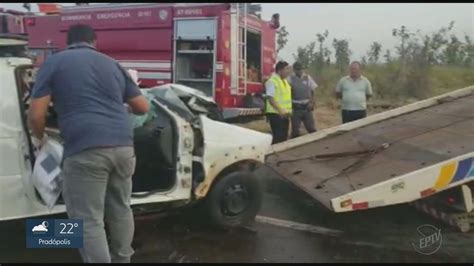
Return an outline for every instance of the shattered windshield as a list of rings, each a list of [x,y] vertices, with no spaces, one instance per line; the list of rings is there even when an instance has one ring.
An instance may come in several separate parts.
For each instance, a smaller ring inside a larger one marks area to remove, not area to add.
[[[148,89],[143,91],[143,95],[145,96],[148,101],[151,108],[147,115],[156,115],[156,107],[154,102],[153,104],[153,99],[164,105],[187,121],[192,121],[195,117],[193,113],[189,109],[182,101],[173,91],[169,89],[159,88]]]

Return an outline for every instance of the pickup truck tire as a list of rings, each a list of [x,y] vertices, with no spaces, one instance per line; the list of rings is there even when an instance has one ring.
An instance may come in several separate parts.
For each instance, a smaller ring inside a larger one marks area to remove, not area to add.
[[[211,189],[205,200],[205,209],[212,223],[217,226],[223,228],[229,228],[242,226],[254,220],[254,219],[261,207],[263,190],[261,183],[257,177],[248,171],[239,171],[228,174],[217,180]]]

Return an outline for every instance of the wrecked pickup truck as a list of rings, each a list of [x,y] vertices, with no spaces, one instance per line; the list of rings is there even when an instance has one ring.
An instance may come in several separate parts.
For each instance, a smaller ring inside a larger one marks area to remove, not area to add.
[[[271,136],[266,134],[220,122],[209,118],[216,103],[191,88],[180,85],[168,84],[143,91],[151,106],[150,111],[143,117],[131,117],[131,121],[134,125],[134,139],[137,162],[133,180],[132,207],[136,213],[152,210],[157,206],[176,207],[188,205],[195,202],[202,202],[212,223],[226,227],[240,226],[254,219],[261,206],[262,191],[258,178],[253,174],[253,170],[262,163],[271,145]],[[48,208],[41,199],[31,179],[32,170],[35,164],[35,156],[32,146],[30,132],[25,121],[29,100],[29,94],[34,82],[35,71],[30,59],[23,56],[26,41],[20,37],[1,35],[0,40],[0,75],[2,83],[0,93],[0,220],[10,220],[65,212],[65,206],[60,199],[54,207]],[[49,114],[47,118],[46,132],[52,138],[61,143],[61,137],[57,127],[54,106],[50,106]]]

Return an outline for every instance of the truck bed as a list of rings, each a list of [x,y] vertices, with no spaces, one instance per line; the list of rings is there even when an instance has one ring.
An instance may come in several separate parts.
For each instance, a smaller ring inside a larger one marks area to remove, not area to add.
[[[273,153],[267,158],[267,164],[275,171],[319,201],[328,208],[332,209],[331,200],[355,191],[370,187],[379,183],[402,176],[407,174],[474,151],[474,95],[472,94],[458,98],[446,97],[431,106],[399,115],[346,131],[337,131],[319,139]],[[370,150],[378,147],[387,142],[390,147],[374,152],[351,156],[322,159],[303,159],[306,157],[323,154]],[[321,183],[324,179],[328,180]]]

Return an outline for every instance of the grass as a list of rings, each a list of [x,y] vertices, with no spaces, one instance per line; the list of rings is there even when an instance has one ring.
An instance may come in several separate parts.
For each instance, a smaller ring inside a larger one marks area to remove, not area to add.
[[[474,85],[474,69],[454,66],[432,66],[428,73],[420,73],[426,76],[420,76],[416,69],[406,72],[406,76],[401,78],[398,76],[399,66],[395,63],[379,65],[372,65],[366,66],[363,70],[363,74],[371,81],[374,93],[374,97],[368,102],[368,115],[384,111],[398,107],[427,98],[442,94],[469,86]],[[340,101],[334,98],[334,89],[339,79],[345,74],[341,74],[334,66],[330,66],[318,71],[311,69],[307,71],[315,80],[319,84],[315,96],[316,107],[314,113],[317,129],[323,129],[341,124]],[[267,133],[271,132],[270,127],[264,118],[262,118],[251,122],[240,125],[248,128]]]
[[[333,104],[324,103],[320,105],[316,106],[313,116],[315,120],[317,130],[319,130],[335,126],[341,124],[342,120],[341,116],[340,105],[334,99]],[[266,133],[271,133],[270,127],[265,118],[259,118],[259,119],[246,123],[236,124],[250,129],[251,129]],[[397,107],[402,105],[389,105],[389,106],[385,103],[378,103],[376,102],[372,104],[368,104],[368,115],[374,114],[380,112]],[[302,132],[305,132],[303,125],[302,127]]]

